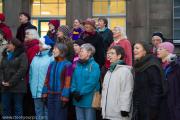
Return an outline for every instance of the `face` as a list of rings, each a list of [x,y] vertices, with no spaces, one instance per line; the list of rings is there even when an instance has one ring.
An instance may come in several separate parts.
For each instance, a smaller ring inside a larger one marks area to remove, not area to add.
[[[19,17],[20,24],[21,23],[27,23],[28,22],[28,18],[23,14],[22,13]]]
[[[114,63],[118,61],[119,59],[120,61],[121,55],[117,55],[116,51],[114,50],[116,49],[110,49],[110,51],[109,49],[107,53],[108,59],[110,62],[110,63]]]
[[[159,47],[158,46],[161,42],[161,38],[158,36],[153,36],[152,39],[152,43],[155,47]]]
[[[64,33],[58,30],[57,33],[56,33],[58,38],[62,38],[64,35]]]
[[[25,32],[25,41],[28,41],[33,39],[32,36],[33,35],[29,32]]]
[[[141,44],[136,43],[134,46],[134,50],[133,53],[134,51],[134,56],[135,60],[139,60],[146,55],[146,52]]]
[[[51,24],[48,24],[50,32],[51,31],[55,29],[55,26],[54,25],[50,23]]]
[[[98,23],[98,27],[100,28],[104,28],[105,26],[105,25],[103,20],[99,20]]]
[[[15,47],[11,42],[7,44],[7,51],[9,51],[13,52],[15,49]]]
[[[54,57],[58,57],[61,53],[61,51],[55,46],[53,50],[53,53]]]
[[[113,33],[113,38],[117,38],[121,36],[120,32],[118,30],[117,31],[115,27],[112,31]]]
[[[82,48],[80,51],[79,55],[79,59],[84,60],[88,60],[90,57],[91,53],[86,50]]]
[[[157,52],[157,57],[163,59],[167,57],[169,53],[168,52],[167,50],[161,47],[158,47]]]
[[[77,29],[78,28],[80,27],[80,22],[78,20],[74,20],[73,27]]]
[[[94,30],[93,26],[89,25],[90,24],[85,24],[84,27],[85,31],[88,32],[93,32]]]
[[[81,49],[79,45],[77,44],[73,44],[74,52],[77,54],[79,54]]]

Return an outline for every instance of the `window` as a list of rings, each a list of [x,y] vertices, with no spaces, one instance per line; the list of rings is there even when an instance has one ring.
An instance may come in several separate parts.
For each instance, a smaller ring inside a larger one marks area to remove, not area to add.
[[[107,18],[109,23],[109,26],[111,29],[116,26],[126,27],[126,0],[93,0],[93,17],[96,19],[101,16],[103,16]]]
[[[0,0],[0,13],[3,13],[3,9],[2,0]]]
[[[180,43],[180,1],[178,0],[174,0],[174,5],[173,9],[174,7],[173,11],[174,9],[173,23],[173,33],[174,43]]]
[[[65,25],[66,23],[66,0],[32,0],[32,21],[33,25],[35,25],[38,29],[40,36],[44,36],[47,33],[48,29],[48,21],[51,19],[59,19],[61,25]]]

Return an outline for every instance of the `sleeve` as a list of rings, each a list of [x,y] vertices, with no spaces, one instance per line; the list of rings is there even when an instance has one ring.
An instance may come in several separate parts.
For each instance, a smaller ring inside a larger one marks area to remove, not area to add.
[[[80,95],[85,95],[91,93],[97,86],[98,85],[99,85],[100,71],[99,66],[95,64],[93,66],[93,63],[90,69],[92,70],[89,71],[89,75],[88,79],[87,79],[85,84],[82,88],[80,92]]]
[[[65,73],[65,79],[63,88],[61,98],[61,100],[65,101],[69,101],[68,100],[70,93],[70,88],[71,84],[72,70],[73,72],[72,65],[70,64],[66,66]]]
[[[76,67],[75,69],[72,76],[71,89],[71,93],[77,91],[76,86],[77,86],[76,81]]]
[[[151,66],[148,70],[147,72],[148,74],[147,78],[148,76],[148,81],[150,85],[150,105],[151,109],[158,110],[160,106],[159,107],[162,98],[161,98],[163,93],[163,89],[161,79],[162,81],[160,74],[160,72],[156,66]]]
[[[127,57],[125,62],[127,63],[125,64],[127,64],[131,66],[132,66],[132,47],[130,41],[129,43],[129,39],[128,41],[125,45],[126,52],[125,50],[126,54]]]
[[[48,89],[50,77],[50,73],[52,65],[52,63],[51,63],[48,68],[48,69],[45,80],[42,92],[42,97],[47,97]]]
[[[123,74],[121,76],[120,81],[121,79],[120,84],[120,93],[119,97],[120,95],[119,100],[120,106],[119,106],[121,111],[125,111],[129,112],[130,110],[131,105],[132,101],[133,88],[134,84],[133,75],[130,69],[123,69],[125,70],[124,72],[122,71]]]
[[[113,42],[113,34],[111,30],[110,29],[109,36],[109,41],[108,48]]]
[[[18,70],[17,70],[16,74],[14,74],[11,78],[9,82],[10,86],[14,86],[15,85],[19,82],[21,82],[21,79],[25,77],[28,67],[28,61],[27,57],[25,53],[23,53],[20,57],[19,62],[20,60],[20,65]]]
[[[4,79],[4,73],[3,62],[3,58],[0,63],[0,86],[1,84]]]
[[[105,51],[104,44],[101,43],[103,43],[103,39],[99,34],[99,37],[96,48],[96,52],[94,57],[95,61],[99,64],[100,68],[104,65],[105,59]]]

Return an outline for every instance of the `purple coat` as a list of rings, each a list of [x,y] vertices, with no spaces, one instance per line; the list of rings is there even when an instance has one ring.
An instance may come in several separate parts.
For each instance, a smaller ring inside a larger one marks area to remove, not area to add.
[[[180,63],[173,63],[169,65],[165,68],[165,70],[166,78],[168,82],[168,101],[167,99],[168,104],[170,119],[171,120],[180,120]]]

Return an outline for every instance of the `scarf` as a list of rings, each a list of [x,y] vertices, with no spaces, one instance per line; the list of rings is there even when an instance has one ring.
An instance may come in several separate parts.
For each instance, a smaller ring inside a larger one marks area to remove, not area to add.
[[[14,57],[14,53],[12,52],[7,52],[7,58],[9,61],[13,59]]]
[[[103,32],[109,28],[105,27],[101,29],[98,29],[98,32]]]
[[[120,60],[116,62],[111,64],[109,70],[111,72],[113,72],[117,65],[125,65],[124,61],[122,60]]]

